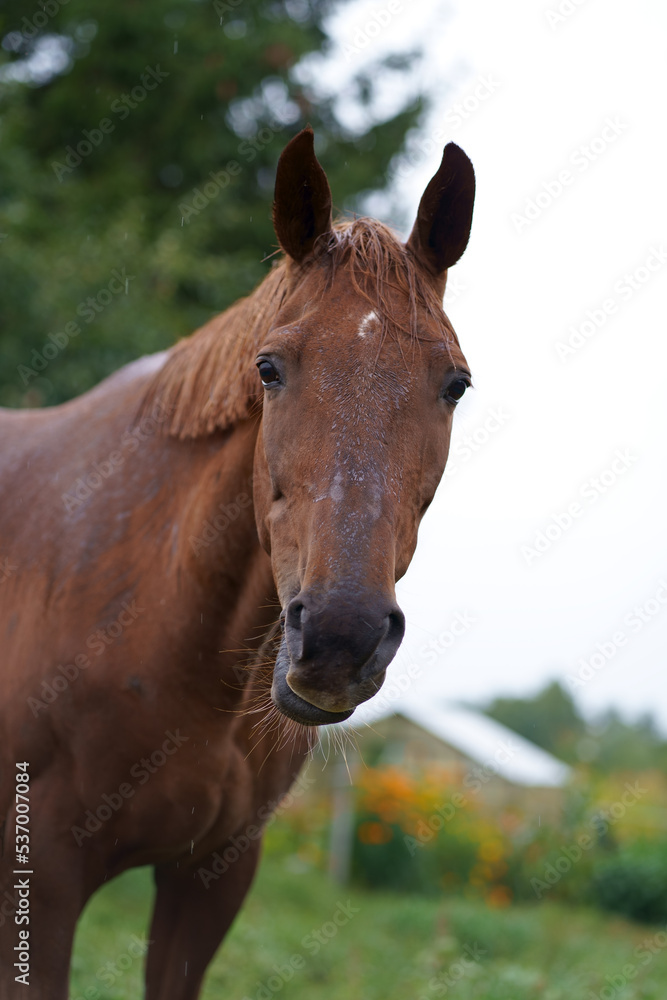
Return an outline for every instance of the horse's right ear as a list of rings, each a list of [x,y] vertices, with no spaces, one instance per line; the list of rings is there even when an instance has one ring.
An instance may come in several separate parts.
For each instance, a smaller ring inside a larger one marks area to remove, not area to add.
[[[471,227],[475,192],[475,176],[471,161],[459,146],[449,142],[444,150],[440,167],[427,186],[420,202],[416,220],[407,245],[432,274],[440,276],[462,256],[468,242]]]
[[[273,224],[281,247],[288,256],[299,264],[312,252],[316,239],[332,229],[332,204],[330,188],[325,174],[314,153],[313,132],[309,127],[301,131],[287,144],[280,157],[277,169],[273,209]]]

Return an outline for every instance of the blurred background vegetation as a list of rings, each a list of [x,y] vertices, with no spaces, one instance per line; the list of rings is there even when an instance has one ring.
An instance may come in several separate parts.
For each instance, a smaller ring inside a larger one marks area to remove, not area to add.
[[[667,824],[667,749],[649,718],[628,723],[612,712],[588,722],[580,713],[570,694],[555,681],[531,697],[494,699],[483,712],[572,765],[569,780],[556,799],[557,808],[545,809],[539,795],[530,793],[503,800],[467,792],[460,768],[431,764],[419,768],[405,763],[372,766],[372,735],[370,730],[360,748],[365,766],[351,770],[354,782],[352,880],[365,889],[398,891],[437,897],[460,897],[494,909],[553,901],[615,912],[640,922],[667,924],[667,848],[664,835]],[[314,867],[326,871],[330,849],[331,799],[326,793],[301,798],[271,834],[270,844]]]
[[[58,403],[84,391],[128,360],[167,347],[247,292],[264,276],[276,244],[270,219],[273,183],[278,156],[288,139],[309,122],[316,131],[317,150],[327,169],[338,210],[356,210],[365,192],[383,187],[389,162],[420,115],[422,101],[409,90],[408,105],[384,121],[370,116],[362,134],[352,132],[337,118],[335,97],[318,95],[293,72],[305,57],[328,50],[323,21],[334,5],[328,0],[158,0],[119,4],[81,0],[3,0],[0,11],[0,405],[33,406]],[[407,72],[419,53],[409,53],[374,64],[364,59],[347,95],[370,108],[382,75]]]

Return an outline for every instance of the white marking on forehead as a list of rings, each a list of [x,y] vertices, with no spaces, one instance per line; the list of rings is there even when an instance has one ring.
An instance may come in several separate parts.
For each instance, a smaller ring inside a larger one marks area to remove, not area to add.
[[[363,339],[369,331],[372,324],[378,321],[376,311],[372,310],[363,317],[358,330],[358,336]]]
[[[339,502],[343,499],[344,493],[342,484],[344,478],[341,472],[337,472],[333,479],[329,494],[331,498],[335,502]]]

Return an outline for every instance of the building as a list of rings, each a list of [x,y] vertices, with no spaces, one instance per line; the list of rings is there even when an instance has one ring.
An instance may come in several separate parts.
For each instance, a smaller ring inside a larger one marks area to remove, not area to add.
[[[511,801],[536,811],[543,807],[550,815],[560,807],[562,790],[570,778],[571,768],[538,746],[482,713],[454,705],[443,705],[408,695],[393,704],[361,705],[350,720],[343,724],[353,738],[365,763],[375,766],[397,765],[417,770],[436,764],[447,770],[452,786],[458,785],[478,793],[487,804],[501,806]]]
[[[458,790],[469,803],[474,799],[491,814],[514,806],[540,820],[557,820],[562,808],[563,791],[571,775],[571,769],[552,755],[501,724],[472,709],[426,701],[423,697],[405,695],[389,704],[380,699],[361,705],[350,719],[333,727],[328,741],[326,729],[320,746],[328,764],[323,768],[321,759],[312,761],[307,774],[315,778],[317,790],[331,795],[332,813],[329,870],[337,881],[346,882],[349,876],[354,820],[354,783],[364,767],[400,766],[409,770],[442,769],[444,786],[449,794]],[[345,755],[326,752],[329,742],[340,745],[340,730],[347,735]]]

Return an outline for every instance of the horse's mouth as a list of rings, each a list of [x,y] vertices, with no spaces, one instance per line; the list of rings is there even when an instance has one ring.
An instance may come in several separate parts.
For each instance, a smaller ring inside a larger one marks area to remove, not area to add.
[[[354,713],[354,707],[348,710],[340,712],[331,712],[323,709],[303,699],[291,689],[286,679],[290,664],[289,654],[284,639],[281,643],[274,668],[271,695],[272,701],[281,713],[294,721],[307,726],[315,726],[339,723],[349,718]]]

